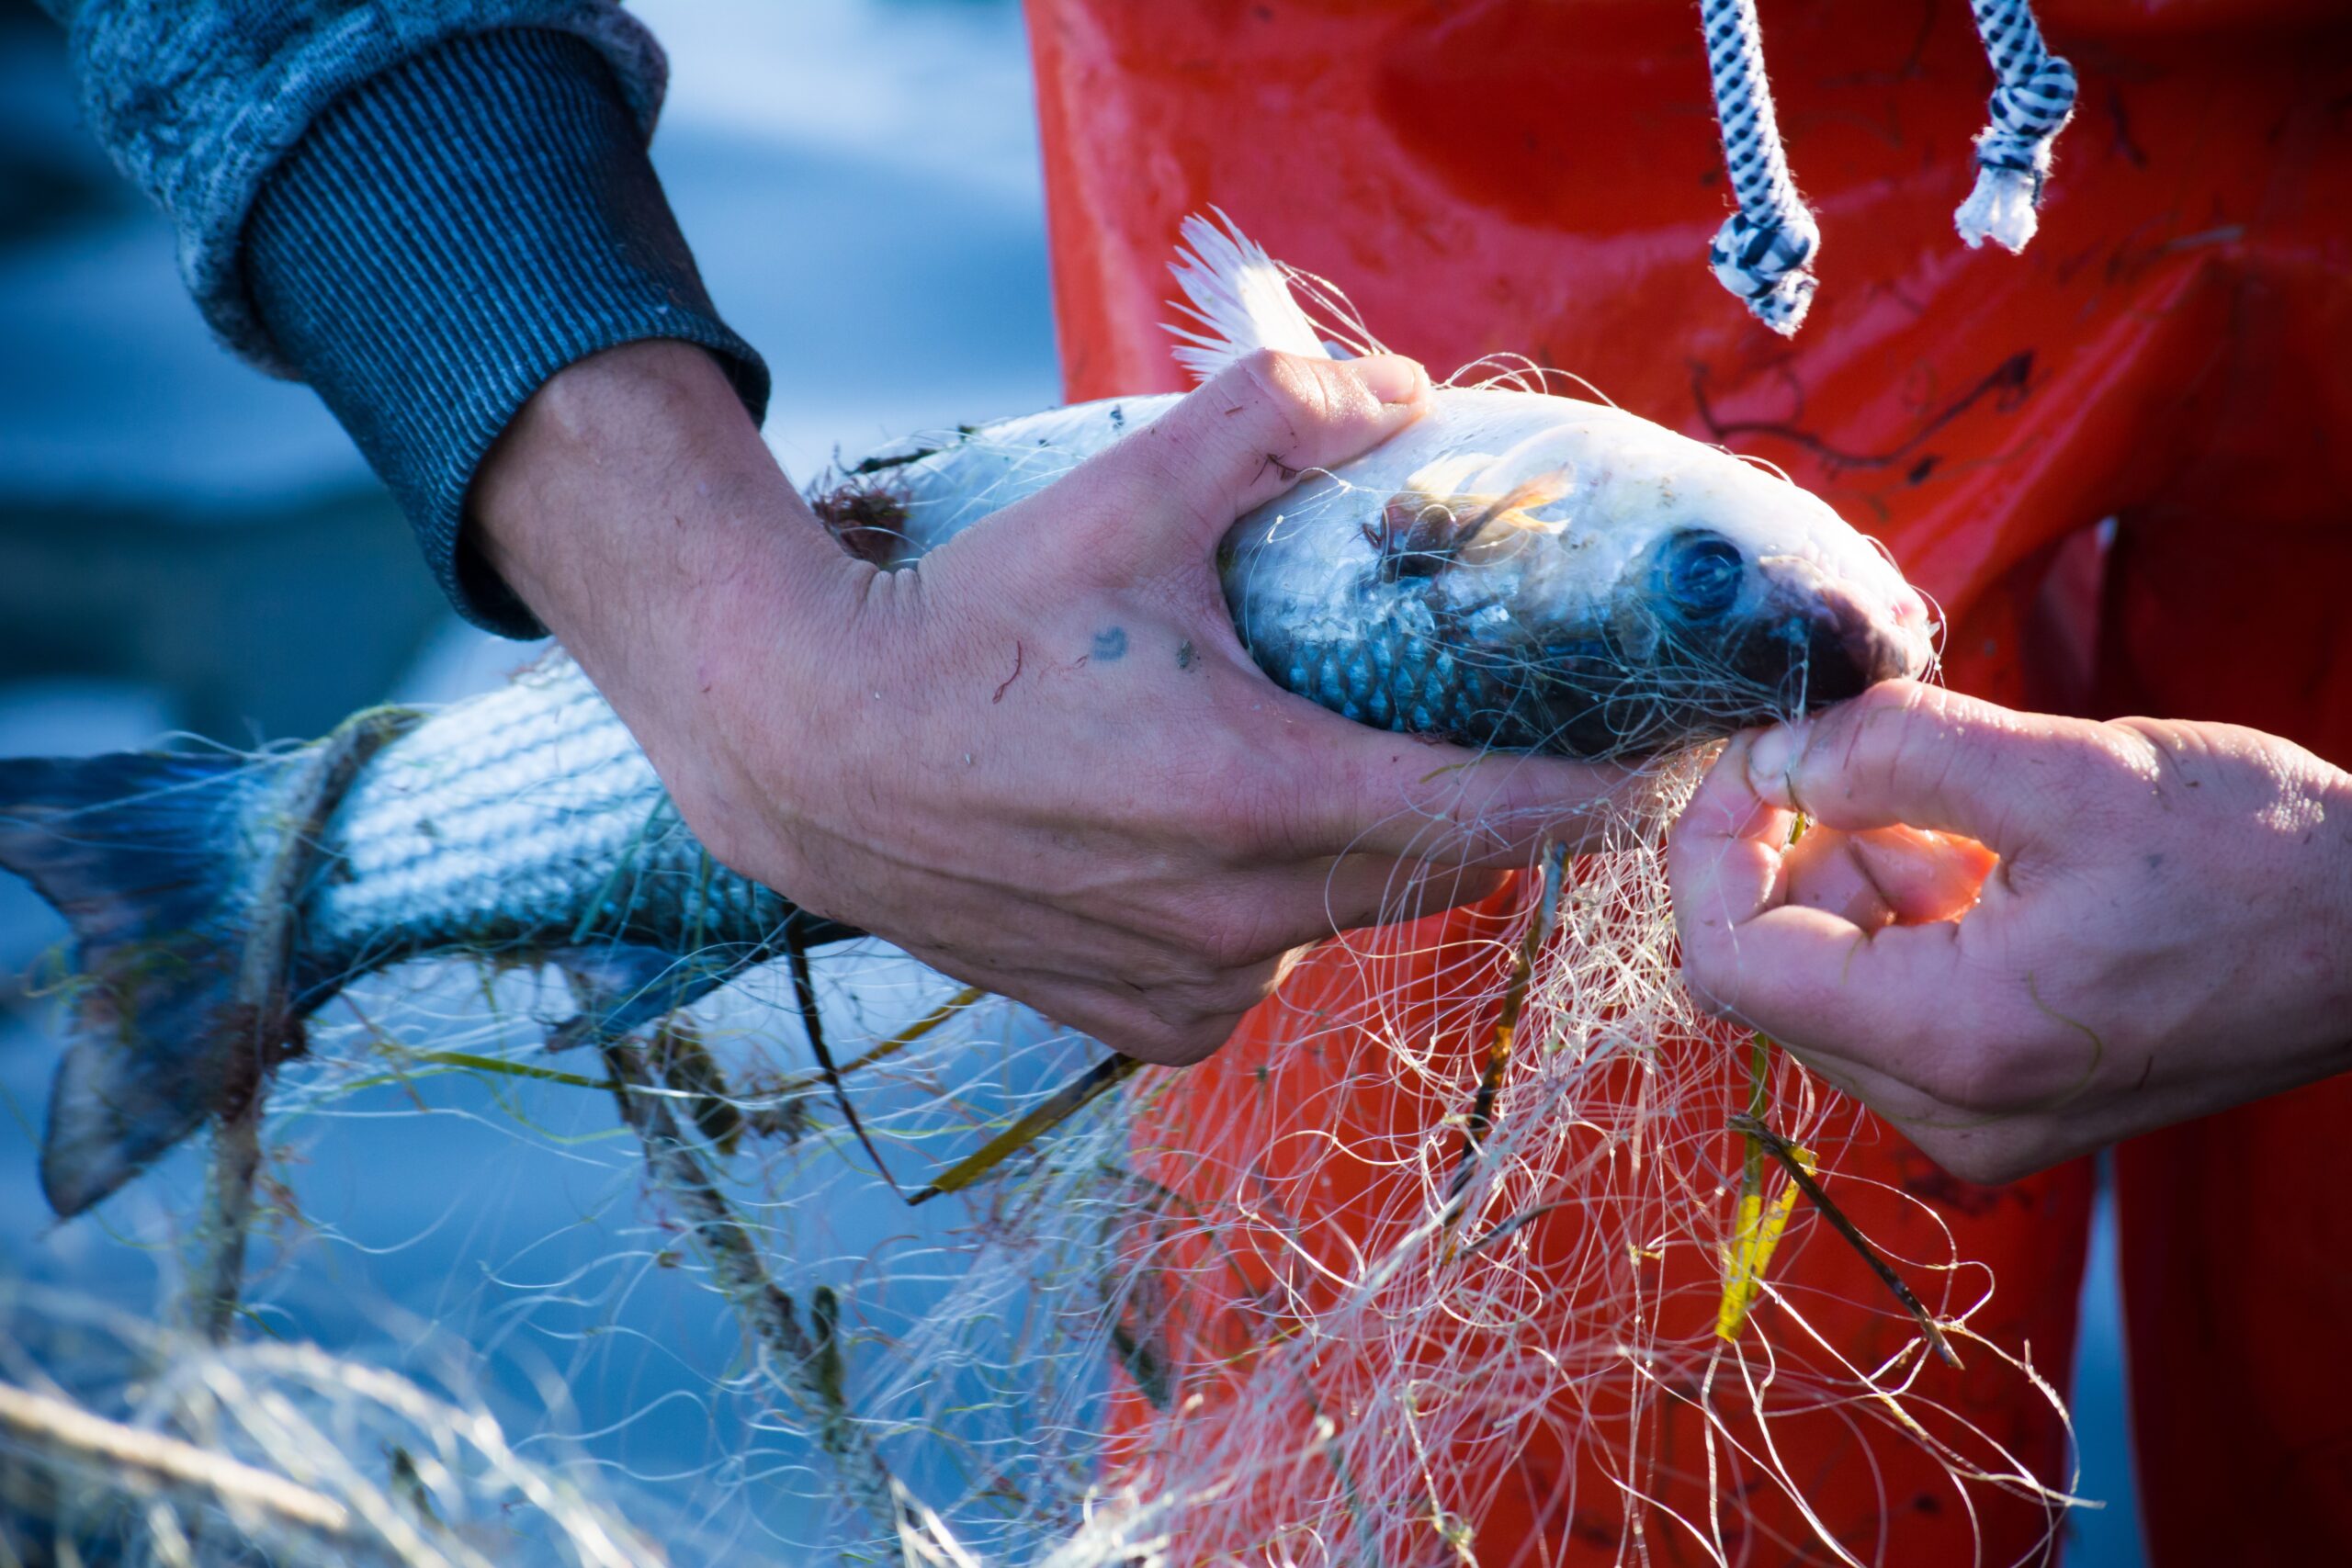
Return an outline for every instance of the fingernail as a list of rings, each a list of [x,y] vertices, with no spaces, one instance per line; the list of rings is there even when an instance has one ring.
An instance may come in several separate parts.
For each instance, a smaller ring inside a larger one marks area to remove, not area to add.
[[[1418,401],[1428,388],[1428,377],[1423,366],[1406,356],[1391,355],[1366,357],[1352,363],[1364,386],[1385,405],[1407,405]]]
[[[1804,737],[1798,725],[1779,725],[1760,732],[1750,744],[1746,765],[1750,787],[1760,798],[1774,806],[1796,808],[1792,774],[1803,747]]]

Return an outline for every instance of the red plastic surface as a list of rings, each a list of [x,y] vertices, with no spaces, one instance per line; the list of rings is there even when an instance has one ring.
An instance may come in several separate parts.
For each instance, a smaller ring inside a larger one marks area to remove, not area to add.
[[[1702,263],[1727,205],[1694,6],[1641,0],[1029,0],[1046,145],[1057,300],[1071,397],[1181,386],[1161,327],[1177,220],[1215,203],[1279,256],[1341,283],[1375,334],[1445,371],[1498,351],[1579,373],[1634,412],[1778,463],[1881,539],[1950,615],[1950,683],[2013,705],[2145,711],[2257,724],[2352,763],[2352,38],[2342,6],[2290,0],[2042,0],[2044,28],[2084,82],[2034,243],[2023,256],[1965,250],[1951,229],[1992,80],[1962,4],[1765,3],[1765,45],[1795,175],[1822,220],[1821,292],[1794,344],[1755,326]],[[2352,1313],[2352,1210],[2332,1196],[2352,1089],[2337,1082],[2141,1142],[2120,1158],[2143,1492],[2159,1563],[2352,1562],[2352,1379],[2340,1347]],[[2079,1165],[1994,1193],[1950,1182],[1884,1129],[1841,1156],[1840,1169],[1927,1196],[2001,1283],[1978,1328],[2062,1373],[2069,1362],[2089,1179]],[[2040,1510],[1999,1502],[1973,1522],[1906,1447],[1824,1423],[1794,1460],[1833,1530],[1867,1562],[2008,1563],[2031,1551]],[[1477,1524],[1480,1562],[1614,1562],[1626,1554],[1616,1493],[1540,1439],[1511,1461],[1456,1455],[1495,1496]],[[1282,1020],[1274,1015],[1191,1078],[1165,1142],[1208,1166]],[[2063,1433],[2016,1385],[1973,1366],[1939,1388],[2064,1483]],[[2115,515],[2095,694],[2064,649],[2089,615],[2050,586],[2064,543]],[[1825,1284],[1868,1306],[1826,1317],[1864,1362],[1900,1331],[1828,1245],[1786,1261],[1792,1285]],[[1751,1562],[1815,1561],[1785,1505],[1749,1498]],[[1286,999],[1361,1000],[1361,975],[1328,959],[1295,978]],[[1403,1089],[1345,1112],[1384,1125],[1446,1111]],[[1889,1204],[1894,1248],[1933,1258],[1943,1243]],[[1651,1529],[1652,1561],[1698,1561],[1684,1536]],[[1444,960],[1395,958],[1384,974],[1399,986]],[[1702,1506],[1688,1472],[1657,1483],[1676,1505]],[[1476,914],[1415,934],[1462,937]]]

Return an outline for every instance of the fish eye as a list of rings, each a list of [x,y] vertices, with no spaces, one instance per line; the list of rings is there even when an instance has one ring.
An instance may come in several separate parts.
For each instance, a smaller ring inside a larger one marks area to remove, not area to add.
[[[1738,596],[1745,572],[1745,561],[1739,547],[1719,534],[1702,529],[1687,529],[1668,538],[1659,557],[1658,582],[1666,597],[1685,615],[1709,618],[1725,612]]]

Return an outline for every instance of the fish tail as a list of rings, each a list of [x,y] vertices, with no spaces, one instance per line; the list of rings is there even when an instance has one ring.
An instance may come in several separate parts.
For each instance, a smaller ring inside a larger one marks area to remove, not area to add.
[[[96,1202],[197,1125],[212,1105],[203,1081],[220,1054],[217,1038],[235,989],[243,835],[237,825],[275,766],[231,756],[130,753],[79,759],[0,759],[0,867],[23,876],[73,928],[73,1039],[53,1080],[40,1176],[53,1209],[69,1217]]]
[[[323,999],[314,986],[298,998],[296,908],[326,818],[366,758],[411,719],[366,714],[316,746],[257,759],[227,753],[121,753],[78,759],[0,758],[0,867],[25,878],[72,925],[72,1038],[52,1083],[40,1177],[52,1209],[69,1218],[102,1200],[214,1113],[234,1109],[302,1039],[299,1011]]]

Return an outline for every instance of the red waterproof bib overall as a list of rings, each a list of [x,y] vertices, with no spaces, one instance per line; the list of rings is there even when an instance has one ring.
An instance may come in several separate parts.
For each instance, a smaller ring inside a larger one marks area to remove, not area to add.
[[[1030,0],[1068,393],[1079,399],[1182,385],[1160,327],[1177,220],[1216,203],[1277,255],[1341,283],[1375,334],[1438,372],[1498,351],[1578,372],[1634,412],[1777,463],[1878,537],[1950,615],[1949,682],[2002,703],[2246,722],[2352,762],[2352,29],[2329,0],[2041,0],[2045,32],[2084,83],[2034,243],[2023,256],[1964,250],[1951,229],[1992,78],[1960,0],[1764,0],[1765,45],[1792,165],[1825,233],[1813,317],[1793,344],[1757,327],[1702,261],[1727,202],[1694,6],[1676,0]],[[2164,1565],[2352,1562],[2352,1213],[2335,1195],[2352,1086],[2341,1080],[2139,1141],[2119,1159],[2139,1456],[2153,1552]],[[1317,1006],[1340,1017],[1372,990],[1398,998],[1391,1022],[1433,1030],[1441,1066],[1476,1031],[1413,1010],[1509,900],[1419,927],[1414,940],[1312,962],[1231,1048],[1190,1074],[1141,1162],[1168,1175],[1249,1168],[1233,1128],[1421,1125],[1460,1107],[1453,1088],[1350,1077],[1354,1035],[1269,1082],[1266,1043]],[[2061,1374],[2069,1364],[2090,1178],[2081,1164],[1995,1190],[1951,1180],[1882,1127],[1838,1153],[1838,1170],[1927,1198],[1953,1235],[1950,1247],[1913,1207],[1855,1199],[1895,1253],[1982,1260],[1999,1284],[1976,1329]],[[1482,1563],[1702,1560],[1690,1534],[1657,1523],[1662,1508],[1705,1509],[1704,1484],[1669,1417],[1646,1502],[1633,1502],[1567,1440],[1540,1429],[1431,1462],[1484,1499],[1472,1542]],[[2043,1510],[1979,1491],[1974,1519],[1917,1449],[1876,1428],[1827,1421],[1783,1434],[1822,1524],[1864,1562],[2007,1563],[2035,1552]],[[1871,1365],[1912,1332],[1833,1239],[1774,1265],[1786,1288],[1853,1303],[1808,1314],[1858,1365]],[[2064,1432],[2017,1377],[1977,1355],[1963,1374],[1931,1367],[1937,1393],[2063,1486]],[[1759,1489],[1725,1537],[1751,1562],[1829,1561],[1786,1500]],[[1252,1179],[1377,1236],[1381,1172],[1317,1170],[1316,1191],[1287,1192],[1261,1158]],[[2084,529],[2118,517],[2094,640]],[[1179,1558],[1245,1537],[1246,1493],[1211,1527],[1179,1530]],[[1249,1396],[1228,1389],[1193,1414],[1205,1434]],[[1454,1561],[1433,1528],[1428,1561]]]

